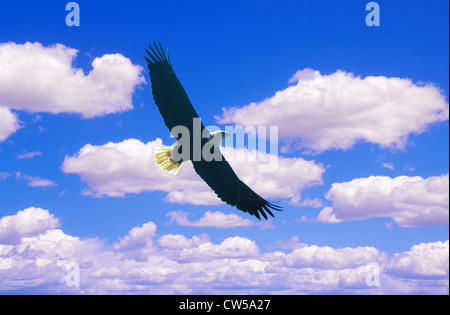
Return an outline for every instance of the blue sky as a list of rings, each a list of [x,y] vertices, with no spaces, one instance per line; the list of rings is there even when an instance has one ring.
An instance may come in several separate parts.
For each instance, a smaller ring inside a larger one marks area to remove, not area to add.
[[[377,2],[380,8],[380,26],[366,26],[366,1],[164,1],[80,1],[80,26],[66,26],[66,3],[51,1],[4,3],[0,15],[0,137],[0,272],[2,293],[220,293],[224,292],[289,294],[308,293],[415,293],[448,294],[448,198],[449,133],[448,114],[449,66],[448,1]],[[231,163],[239,176],[264,197],[279,202],[285,209],[264,225],[248,215],[216,200],[187,165],[176,178],[166,179],[153,164],[152,150],[159,140],[168,145],[172,142],[152,99],[150,82],[144,58],[144,47],[154,39],[169,47],[172,65],[204,123],[219,126],[278,126],[279,135],[278,169],[273,173],[257,173],[257,160]],[[80,287],[66,286],[64,264],[71,260],[81,266]],[[382,267],[380,286],[368,287],[364,282],[367,264],[374,261]],[[35,249],[35,254],[25,255],[24,248]],[[32,281],[21,280],[25,272]],[[236,279],[242,280],[240,286],[232,285]]]

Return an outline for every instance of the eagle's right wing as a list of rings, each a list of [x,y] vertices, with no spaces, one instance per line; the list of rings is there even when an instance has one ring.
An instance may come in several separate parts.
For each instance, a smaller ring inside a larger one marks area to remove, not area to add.
[[[149,45],[151,52],[146,50],[150,58],[145,57],[149,68],[153,98],[166,125],[171,132],[174,126],[186,126],[192,134],[193,118],[200,118],[191,103],[186,92],[177,77],[170,63],[170,58],[164,54],[161,44],[157,45],[154,41],[154,47]],[[174,138],[180,135],[173,134]],[[201,128],[205,129],[202,123]]]

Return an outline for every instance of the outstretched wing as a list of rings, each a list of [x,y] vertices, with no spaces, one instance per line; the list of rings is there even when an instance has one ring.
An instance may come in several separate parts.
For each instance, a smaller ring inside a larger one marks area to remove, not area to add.
[[[164,54],[161,44],[157,45],[154,41],[154,46],[149,45],[151,52],[146,49],[147,55],[145,58],[148,64],[153,97],[166,126],[171,131],[174,126],[185,126],[192,132],[193,118],[200,118],[191,103],[186,92],[177,77],[171,65],[170,58]],[[179,134],[173,134],[175,138]],[[202,123],[202,130],[205,128]]]
[[[255,216],[260,220],[260,214],[266,219],[268,218],[266,212],[273,217],[274,216],[271,210],[281,211],[281,208],[267,201],[256,193],[237,177],[234,171],[224,157],[220,160],[213,160],[209,162],[201,160],[202,161],[192,161],[196,173],[205,181],[221,200],[230,205],[235,206],[240,210]]]

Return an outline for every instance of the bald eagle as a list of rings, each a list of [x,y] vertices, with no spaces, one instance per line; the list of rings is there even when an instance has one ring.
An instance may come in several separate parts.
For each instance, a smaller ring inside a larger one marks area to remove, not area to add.
[[[151,52],[145,48],[148,56],[144,56],[147,62],[150,76],[153,98],[166,125],[177,142],[175,145],[158,147],[155,151],[155,159],[157,164],[162,170],[176,175],[186,161],[191,160],[195,171],[209,186],[222,201],[254,216],[261,220],[260,214],[266,219],[268,219],[266,212],[273,217],[272,210],[280,211],[281,207],[272,204],[261,197],[239,179],[220,151],[219,144],[222,139],[230,134],[224,131],[209,132],[201,122],[197,113],[190,101],[186,92],[177,77],[172,67],[168,52],[166,57],[160,42],[158,46],[153,40],[153,47],[149,45]],[[181,142],[181,133],[175,130],[180,126],[187,130],[190,137],[187,142],[188,153],[180,156]],[[215,159],[206,159],[202,153],[207,144],[210,150],[215,152]],[[201,144],[196,147],[194,143]]]

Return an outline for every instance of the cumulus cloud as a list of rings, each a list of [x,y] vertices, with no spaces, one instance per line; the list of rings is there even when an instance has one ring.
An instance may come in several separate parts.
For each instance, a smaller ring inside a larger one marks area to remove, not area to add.
[[[136,227],[130,230],[127,236],[123,238],[117,243],[113,246],[115,250],[128,250],[137,248],[148,247],[149,241],[155,236],[156,230],[156,226],[153,222],[149,222],[140,227]]]
[[[401,278],[434,279],[449,279],[449,241],[445,242],[425,243],[413,246],[410,251],[405,252],[394,255],[386,269],[389,273]]]
[[[92,63],[92,70],[86,75],[82,69],[73,66],[78,50],[59,44],[46,47],[37,42],[33,43],[18,44],[11,42],[0,44],[0,106],[31,112],[66,113],[76,113],[88,118],[126,111],[132,109],[132,94],[137,86],[142,84],[146,81],[142,75],[142,66],[133,65],[129,59],[120,54],[108,54],[94,59]]]
[[[344,221],[364,219],[378,217],[391,217],[399,226],[412,227],[434,225],[448,225],[449,219],[449,174],[424,179],[419,176],[412,177],[404,176],[393,178],[382,176],[373,176],[355,179],[349,182],[339,183],[334,183],[325,197],[332,202],[334,206],[323,208],[317,219],[319,222],[336,223]]]
[[[130,193],[136,194],[146,191],[167,191],[166,202],[212,205],[223,204],[220,200],[195,172],[191,163],[186,163],[176,176],[161,171],[157,166],[154,160],[154,147],[163,145],[161,139],[157,139],[146,144],[136,139],[129,139],[118,143],[112,142],[98,146],[88,144],[81,148],[77,154],[65,158],[62,167],[63,172],[70,174],[78,174],[89,187],[82,192],[86,195],[98,196],[123,196]],[[278,157],[277,171],[268,175],[259,171],[259,166],[269,160],[268,154],[258,153],[264,156],[261,160],[253,161],[243,158],[250,153],[246,148],[236,149],[225,147],[222,151],[239,177],[254,190],[266,198],[284,198],[293,203],[301,201],[301,191],[309,187],[322,183],[322,175],[326,169],[323,165],[300,158],[290,158]]]
[[[0,142],[4,141],[6,139],[12,134],[20,128],[20,125],[16,116],[16,115],[11,112],[8,108],[4,107],[1,106],[1,101],[0,103]]]
[[[132,229],[112,246],[108,246],[97,238],[80,238],[69,235],[57,228],[60,222],[49,211],[38,208],[29,208],[0,220],[0,292],[6,293],[20,290],[24,292],[53,293],[112,294],[116,293],[169,294],[291,294],[332,292],[388,294],[397,293],[417,293],[448,294],[448,242],[423,243],[412,247],[409,251],[390,255],[373,247],[341,248],[303,244],[296,238],[290,239],[295,245],[285,252],[273,251],[262,253],[255,241],[245,237],[231,236],[218,243],[214,242],[205,234],[189,237],[179,234],[165,234],[155,240],[157,227],[152,221]],[[80,269],[80,287],[66,286],[67,271],[66,266],[77,264]],[[380,273],[380,286],[368,287],[366,281],[371,264],[379,266]]]
[[[186,248],[179,252],[178,260],[183,261],[207,261],[221,259],[257,257],[259,253],[258,247],[254,241],[243,237],[236,236],[227,238],[221,244],[214,244],[210,242],[202,243],[196,247]]]
[[[181,211],[173,211],[166,214],[166,216],[170,218],[169,224],[175,223],[182,226],[203,227],[230,228],[245,226],[251,226],[255,225],[254,221],[247,219],[245,219],[235,214],[225,214],[219,211],[214,212],[208,211],[201,218],[196,221],[190,221],[188,218],[188,213]]]
[[[186,191],[198,193],[208,192],[208,186],[200,180],[194,171],[190,163],[187,163],[176,177],[171,174],[163,172],[157,166],[154,159],[154,147],[163,145],[161,139],[157,139],[146,144],[136,139],[130,139],[117,143],[110,142],[104,145],[96,146],[88,144],[81,148],[75,156],[67,156],[64,160],[62,167],[63,172],[77,174],[87,183],[88,187],[82,194],[99,197],[103,196],[120,197],[130,193],[137,194],[146,191],[162,191],[166,192],[177,191]],[[196,200],[201,204],[219,204],[212,191],[208,196]]]
[[[153,222],[149,222],[144,224],[140,227],[135,227],[129,231],[128,235],[127,235],[114,244],[113,248],[117,251],[121,251],[125,252],[124,257],[132,258],[138,261],[146,260],[148,255],[154,250],[152,239],[156,234],[156,226]]]
[[[20,242],[22,237],[28,237],[42,233],[49,229],[55,228],[59,226],[59,220],[56,218],[46,210],[39,208],[31,207],[21,211],[12,216],[5,216],[0,219],[0,244],[10,244],[14,245]]]
[[[331,149],[349,149],[358,141],[374,143],[384,147],[404,148],[411,133],[419,134],[425,131],[432,124],[447,120],[449,116],[449,106],[442,91],[432,84],[415,84],[411,80],[394,77],[370,76],[364,78],[342,71],[338,71],[329,75],[323,75],[313,69],[305,69],[297,72],[289,81],[293,85],[258,103],[252,103],[242,107],[224,108],[221,117],[216,117],[219,123],[246,126],[273,125],[278,126],[279,136],[287,142],[314,152],[320,152]]]
[[[206,243],[210,241],[208,234],[202,234],[198,236],[193,235],[190,239],[183,235],[179,234],[168,234],[161,236],[158,240],[158,244],[161,248],[175,250],[180,250],[188,248],[198,247],[201,244]]]
[[[290,253],[285,256],[283,264],[290,267],[305,268],[310,267],[328,269],[331,265],[335,269],[339,269],[352,268],[364,265],[368,262],[385,262],[387,257],[386,253],[382,253],[375,248],[371,247],[345,248],[339,248],[337,249],[326,246],[320,247],[314,245],[310,246],[303,244],[303,246],[295,249]]]

